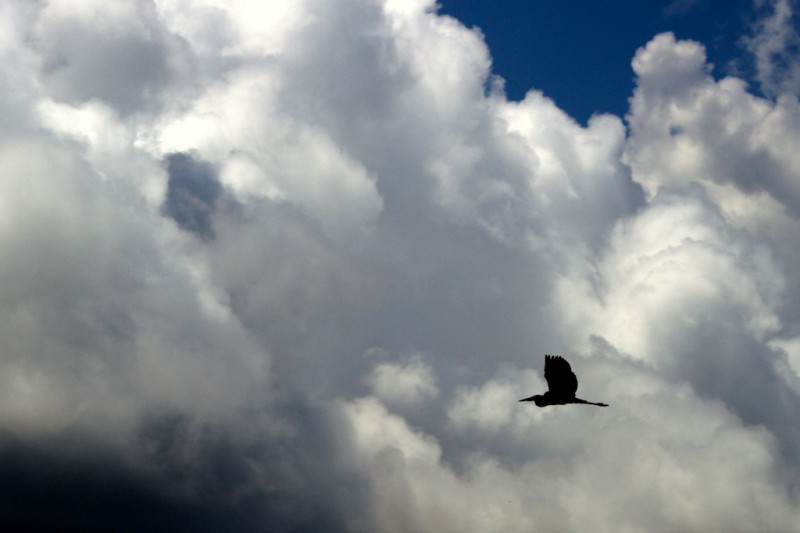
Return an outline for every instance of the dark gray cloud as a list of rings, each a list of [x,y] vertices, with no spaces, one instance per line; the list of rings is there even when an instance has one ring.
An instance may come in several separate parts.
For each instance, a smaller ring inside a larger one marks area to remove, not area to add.
[[[167,155],[164,159],[168,177],[166,197],[163,207],[164,214],[174,220],[181,229],[195,234],[203,239],[210,239],[214,237],[213,220],[213,215],[223,191],[213,166],[206,162],[196,159],[191,154],[175,153]]]
[[[247,448],[211,428],[192,428],[190,422],[180,417],[160,416],[158,420],[144,422],[137,438],[130,445],[139,454],[133,459],[79,431],[30,442],[5,434],[0,451],[0,487],[7,496],[0,505],[0,526],[7,530],[30,531],[171,531],[189,529],[222,529],[234,531],[344,531],[340,518],[327,505],[320,487],[304,486],[285,472],[280,443],[272,443],[269,449],[262,446]],[[293,472],[309,480],[315,472]],[[269,476],[269,481],[252,479],[257,475]],[[252,466],[255,461],[263,468],[257,472]],[[290,466],[297,467],[297,460],[292,456]]]
[[[492,63],[480,34],[436,13],[432,1],[193,2],[157,1],[30,3],[12,0],[0,8],[15,29],[3,32],[0,161],[0,487],[0,527],[49,530],[404,531],[583,531],[589,522],[596,531],[793,531],[797,529],[797,417],[800,389],[797,156],[799,104],[790,92],[765,100],[734,78],[713,79],[701,45],[661,34],[637,52],[633,64],[639,82],[626,120],[603,114],[582,127],[535,90],[518,103],[486,89]],[[565,354],[580,377],[582,396],[609,402],[610,409],[535,409],[516,400],[543,389],[543,354]]]

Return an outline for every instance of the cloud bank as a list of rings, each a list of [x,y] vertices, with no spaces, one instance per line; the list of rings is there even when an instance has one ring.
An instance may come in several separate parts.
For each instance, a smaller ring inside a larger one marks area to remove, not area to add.
[[[425,0],[253,1],[126,0],[117,2],[9,0],[0,4],[0,476],[0,525],[46,530],[411,531],[796,531],[798,526],[800,367],[800,123],[791,1],[777,0],[745,43],[758,65],[759,97],[740,78],[714,78],[702,45],[662,33],[641,46],[632,61],[637,83],[626,118],[598,114],[584,128],[534,89],[520,102],[506,100],[482,38]],[[544,353],[563,353],[580,376],[581,396],[612,404],[609,409],[533,407],[516,401],[546,387],[541,374]]]

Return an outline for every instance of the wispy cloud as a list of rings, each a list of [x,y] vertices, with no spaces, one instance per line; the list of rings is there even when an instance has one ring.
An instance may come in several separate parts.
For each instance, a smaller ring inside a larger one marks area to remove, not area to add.
[[[673,0],[671,3],[664,7],[662,11],[666,15],[671,16],[682,15],[692,10],[697,4],[701,3],[702,0]]]
[[[743,42],[754,57],[756,76],[765,94],[774,97],[786,92],[800,95],[800,62],[797,55],[800,50],[800,34],[797,29],[798,25],[797,2],[791,0],[758,1],[756,3],[766,13],[754,23],[753,34],[744,37]]]

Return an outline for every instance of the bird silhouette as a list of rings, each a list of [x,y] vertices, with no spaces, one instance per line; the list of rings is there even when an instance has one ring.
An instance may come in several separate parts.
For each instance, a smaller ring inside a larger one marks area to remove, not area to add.
[[[581,399],[575,397],[578,386],[578,381],[576,376],[572,371],[569,363],[561,356],[545,355],[544,375],[548,385],[548,391],[542,395],[535,395],[531,397],[519,400],[520,402],[527,401],[533,401],[539,408],[551,405],[580,404],[586,404],[607,407],[609,404],[592,402]]]

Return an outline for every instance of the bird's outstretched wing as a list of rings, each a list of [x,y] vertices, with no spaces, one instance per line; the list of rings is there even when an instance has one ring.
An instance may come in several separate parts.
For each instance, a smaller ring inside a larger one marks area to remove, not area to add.
[[[545,363],[544,376],[548,385],[549,392],[556,396],[564,396],[571,397],[575,395],[578,387],[578,382],[576,376],[572,371],[568,362],[560,356],[545,355]]]

